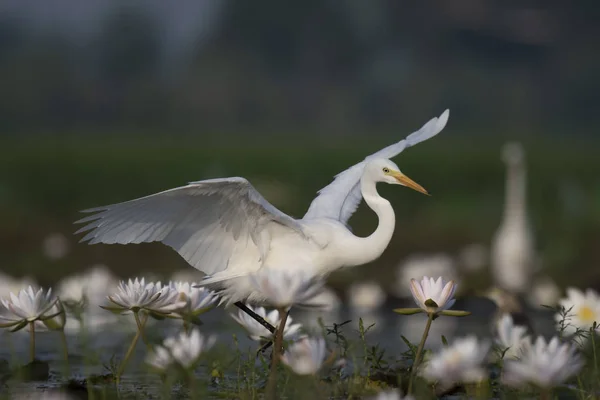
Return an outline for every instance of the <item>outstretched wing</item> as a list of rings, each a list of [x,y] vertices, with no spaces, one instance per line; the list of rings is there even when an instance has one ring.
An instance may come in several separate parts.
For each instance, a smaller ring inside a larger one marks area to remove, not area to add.
[[[76,222],[88,224],[75,233],[88,232],[81,241],[91,243],[122,244],[160,241],[176,250],[188,263],[209,275],[226,270],[232,255],[254,257],[257,263],[269,247],[269,235],[260,235],[271,224],[278,224],[304,235],[302,225],[296,220],[281,212],[262,197],[258,191],[244,178],[226,178],[193,182],[186,186],[169,190],[145,197],[122,203],[86,210],[94,214]]]
[[[331,218],[346,224],[349,219],[358,207],[362,199],[360,191],[360,180],[366,163],[372,158],[391,158],[399,154],[405,149],[428,139],[439,133],[446,125],[449,115],[449,110],[445,110],[439,117],[432,118],[420,129],[404,139],[381,150],[369,156],[363,161],[338,174],[332,183],[320,190],[318,196],[314,199],[303,219],[324,218]]]

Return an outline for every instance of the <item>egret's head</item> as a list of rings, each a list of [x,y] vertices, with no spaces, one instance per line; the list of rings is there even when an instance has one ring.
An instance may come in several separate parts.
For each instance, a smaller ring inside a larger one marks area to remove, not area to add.
[[[405,186],[424,194],[429,195],[426,189],[409,178],[401,172],[396,164],[390,160],[386,159],[375,159],[368,162],[365,172],[369,174],[372,179],[376,182],[382,182],[390,184],[397,184]]]
[[[502,151],[502,160],[506,163],[510,165],[514,165],[523,164],[525,156],[523,147],[521,143],[517,142],[508,142],[503,146]]]

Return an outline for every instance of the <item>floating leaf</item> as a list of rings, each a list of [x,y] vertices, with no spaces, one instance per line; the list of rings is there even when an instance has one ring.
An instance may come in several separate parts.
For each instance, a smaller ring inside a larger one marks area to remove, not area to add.
[[[444,310],[440,312],[441,315],[457,317],[463,317],[471,315],[471,312],[458,310]]]
[[[398,308],[393,310],[396,313],[404,315],[411,315],[424,312],[424,310],[420,308]]]

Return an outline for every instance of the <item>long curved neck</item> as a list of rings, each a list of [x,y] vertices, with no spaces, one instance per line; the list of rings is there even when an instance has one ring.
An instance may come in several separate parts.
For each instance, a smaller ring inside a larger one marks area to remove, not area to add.
[[[357,242],[352,251],[353,261],[354,265],[359,265],[367,263],[377,259],[383,252],[388,245],[393,235],[395,227],[395,213],[390,203],[378,194],[375,182],[369,179],[361,179],[361,192],[364,199],[367,204],[376,214],[378,218],[378,225],[375,231],[367,237],[363,238],[357,238]]]
[[[505,222],[523,222],[526,214],[526,171],[523,162],[511,163],[509,161],[507,169],[504,216]]]

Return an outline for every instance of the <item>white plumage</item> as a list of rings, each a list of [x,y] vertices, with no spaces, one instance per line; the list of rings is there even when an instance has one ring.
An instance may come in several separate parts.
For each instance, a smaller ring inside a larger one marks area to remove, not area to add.
[[[506,194],[503,220],[493,240],[491,251],[491,265],[494,278],[497,285],[506,290],[518,293],[528,292],[536,260],[533,235],[527,215],[526,200],[526,171],[524,150],[519,143],[509,143],[504,146],[502,157],[507,166],[506,185]]]
[[[439,118],[434,118],[408,137],[372,155],[338,175],[331,184],[320,190],[303,219],[295,219],[281,212],[260,195],[246,179],[237,177],[201,181],[131,201],[87,210],[91,215],[77,222],[87,224],[76,233],[89,232],[81,239],[90,243],[122,244],[160,241],[176,250],[189,264],[209,275],[202,283],[218,290],[230,302],[243,300],[261,304],[265,299],[253,289],[246,276],[263,268],[303,269],[319,277],[341,267],[365,264],[380,256],[391,238],[395,223],[394,212],[389,202],[377,194],[376,182],[400,184],[425,193],[425,189],[405,176],[389,158],[396,156],[406,148],[433,137],[445,127],[450,112],[446,110]],[[356,237],[347,229],[347,222],[360,203],[362,197],[379,217],[379,225],[373,234],[365,238]]]

